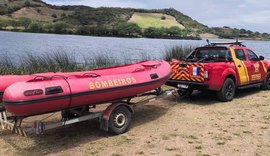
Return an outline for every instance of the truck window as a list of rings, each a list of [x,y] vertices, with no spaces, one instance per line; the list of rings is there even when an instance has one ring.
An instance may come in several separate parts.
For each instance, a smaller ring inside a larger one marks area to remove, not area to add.
[[[242,49],[235,49],[235,52],[236,58],[240,59],[238,60],[246,61],[245,53],[244,52]]]
[[[227,48],[223,47],[205,47],[201,48],[197,48],[185,59],[191,62],[198,62],[196,61],[203,62],[223,62],[228,60],[226,59],[230,56],[230,52]]]
[[[258,61],[259,59],[255,53],[250,50],[246,50],[248,55],[248,59],[251,61]]]

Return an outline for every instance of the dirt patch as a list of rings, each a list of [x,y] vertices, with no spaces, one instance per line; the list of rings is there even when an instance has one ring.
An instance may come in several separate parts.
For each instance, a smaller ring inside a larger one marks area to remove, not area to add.
[[[25,7],[11,14],[12,18],[18,19],[18,18],[22,17],[26,17],[30,19],[40,21],[51,22],[55,20],[64,17],[62,16],[67,16],[73,13],[73,11],[68,11],[60,10],[44,7],[35,7],[37,8],[27,7],[27,8]]]
[[[115,156],[122,155],[268,155],[270,152],[270,97],[269,91],[261,91],[258,89],[238,90],[236,97],[232,102],[222,103],[218,101],[213,93],[194,93],[190,99],[182,99],[174,96],[154,102],[148,105],[137,107],[134,114],[131,128],[127,133],[117,136],[113,136],[99,130],[99,125],[97,121],[84,122],[50,131],[45,134],[38,136],[32,136],[25,138],[12,134],[7,131],[0,131],[0,152],[4,155],[111,155]]]
[[[217,39],[219,37],[217,35],[209,33],[203,33],[205,34],[200,34],[201,39],[202,38],[206,38]]]

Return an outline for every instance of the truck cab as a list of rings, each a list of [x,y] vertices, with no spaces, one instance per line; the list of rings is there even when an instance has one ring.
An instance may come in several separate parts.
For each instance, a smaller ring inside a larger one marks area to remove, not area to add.
[[[244,88],[254,86],[260,86],[264,89],[270,89],[270,61],[265,60],[263,56],[259,56],[251,49],[247,47],[240,42],[230,42],[212,43],[205,46],[196,48],[187,56],[185,60],[177,60],[173,59],[170,63],[172,69],[172,73],[167,85],[179,88],[178,95],[186,95],[191,94],[193,90],[209,90],[216,91],[218,96],[221,101],[231,101],[234,97],[236,88]]]

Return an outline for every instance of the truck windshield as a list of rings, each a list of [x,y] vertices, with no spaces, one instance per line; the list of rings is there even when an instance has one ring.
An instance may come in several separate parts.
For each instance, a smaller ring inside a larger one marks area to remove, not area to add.
[[[198,48],[189,55],[186,60],[192,62],[222,62],[227,60],[228,56],[230,56],[230,53],[228,49],[226,48],[201,48],[203,49]]]

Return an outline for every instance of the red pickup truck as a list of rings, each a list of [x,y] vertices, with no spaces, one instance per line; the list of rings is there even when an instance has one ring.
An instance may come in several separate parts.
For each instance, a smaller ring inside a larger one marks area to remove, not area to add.
[[[172,70],[172,74],[169,80],[166,84],[172,86],[179,88],[178,93],[180,95],[184,95],[191,94],[193,90],[211,90],[216,91],[219,99],[224,102],[231,101],[234,97],[236,88],[244,88],[254,86],[261,86],[262,89],[270,90],[270,61],[265,60],[263,56],[258,56],[254,51],[249,48],[245,46],[240,42],[229,42],[225,43],[212,43],[202,47],[199,47],[194,50],[187,56],[185,60],[181,61],[177,60],[173,60],[170,62]]]

